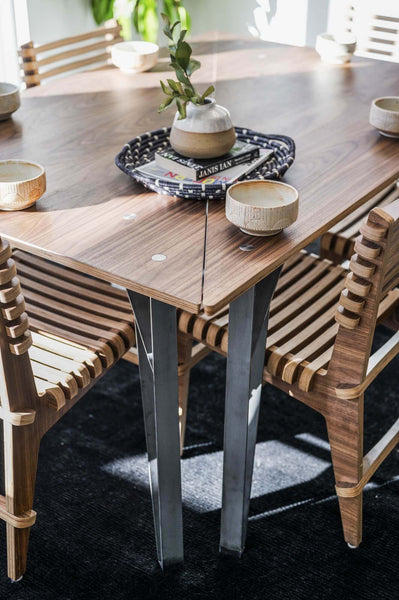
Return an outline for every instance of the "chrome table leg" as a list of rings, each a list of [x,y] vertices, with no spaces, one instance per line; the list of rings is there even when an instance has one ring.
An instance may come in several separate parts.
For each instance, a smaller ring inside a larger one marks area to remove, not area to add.
[[[245,546],[250,496],[260,403],[269,307],[281,269],[278,269],[235,300],[230,304],[226,385],[224,440],[223,492],[222,505],[220,550],[241,556]]]
[[[153,510],[158,560],[162,568],[169,564],[183,562],[183,539],[182,512],[178,399],[177,321],[175,308],[162,302],[147,297],[135,292],[127,291],[134,312],[136,323],[136,336],[138,351],[141,386]]]

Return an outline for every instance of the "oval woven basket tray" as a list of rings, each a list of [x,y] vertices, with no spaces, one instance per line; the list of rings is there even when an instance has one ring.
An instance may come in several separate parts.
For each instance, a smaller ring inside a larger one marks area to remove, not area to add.
[[[234,183],[219,183],[205,184],[194,182],[187,182],[159,179],[139,172],[137,168],[153,160],[155,152],[170,145],[169,140],[170,128],[163,128],[152,132],[148,132],[136,137],[126,144],[115,159],[115,163],[120,169],[145,186],[155,192],[186,199],[217,199],[224,198],[227,188]],[[279,179],[293,163],[295,156],[295,143],[290,137],[281,135],[266,135],[245,128],[235,127],[237,138],[242,141],[252,143],[266,149],[273,149],[274,153],[262,164],[249,173],[239,178],[239,180],[250,179]]]

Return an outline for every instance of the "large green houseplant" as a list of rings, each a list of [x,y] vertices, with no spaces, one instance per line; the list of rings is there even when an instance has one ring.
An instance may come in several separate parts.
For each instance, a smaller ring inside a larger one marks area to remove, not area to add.
[[[129,36],[131,23],[132,21],[136,30],[144,40],[157,43],[159,25],[158,12],[160,0],[91,0],[92,13],[95,20],[98,25],[112,18],[118,18],[123,28],[123,32],[125,36]],[[161,6],[164,14],[168,15],[169,19],[173,22],[178,20],[182,22],[184,29],[189,30],[191,25],[190,16],[183,4],[182,0],[162,0]]]

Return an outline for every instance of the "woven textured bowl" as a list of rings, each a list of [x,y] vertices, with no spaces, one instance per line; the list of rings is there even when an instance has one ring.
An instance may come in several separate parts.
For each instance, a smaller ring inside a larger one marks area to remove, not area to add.
[[[228,184],[224,183],[206,184],[177,181],[164,181],[141,173],[136,169],[153,160],[155,152],[170,145],[169,140],[170,128],[164,128],[151,132],[147,132],[135,138],[125,145],[115,159],[116,165],[124,172],[148,188],[158,193],[188,199],[214,199],[225,198],[228,187],[234,183]],[[284,174],[294,161],[295,155],[295,145],[293,140],[288,136],[264,134],[236,126],[235,131],[239,140],[259,145],[260,148],[273,149],[274,153],[262,165],[240,178],[240,180],[251,179],[278,179]]]
[[[298,191],[290,185],[277,181],[252,180],[239,182],[230,187],[227,192],[225,209],[227,219],[238,227],[245,233],[255,236],[269,236],[277,234],[297,220],[298,210]]]
[[[0,210],[12,211],[25,209],[33,205],[44,193],[46,189],[46,178],[44,168],[39,164],[28,161],[18,159],[0,160]]]
[[[370,124],[376,128],[384,136],[392,138],[399,138],[399,97],[385,97],[374,99],[371,105],[369,120]]]

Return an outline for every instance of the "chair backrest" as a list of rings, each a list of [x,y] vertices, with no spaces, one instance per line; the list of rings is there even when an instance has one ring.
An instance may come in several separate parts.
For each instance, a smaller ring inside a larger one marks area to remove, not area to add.
[[[70,71],[84,68],[93,65],[99,66],[108,62],[112,45],[123,40],[120,34],[121,26],[113,19],[104,26],[89,32],[37,46],[33,42],[29,42],[22,45],[19,52],[23,79],[27,87],[32,87],[40,84],[44,79],[62,74]],[[52,52],[59,49],[62,51]]]
[[[5,413],[20,411],[24,410],[28,407],[34,409],[36,408],[37,393],[28,351],[32,343],[28,320],[25,310],[25,304],[19,281],[16,275],[16,266],[12,256],[11,247],[7,241],[0,238],[0,397],[1,401],[0,418],[5,419]],[[8,421],[13,416],[9,414]],[[14,415],[15,418],[22,415]]]
[[[352,257],[349,270],[336,314],[336,320],[340,325],[335,342],[333,353],[328,370],[329,376],[349,387],[358,385],[363,381],[366,374],[380,305],[388,293],[399,284],[399,199],[384,208],[377,207],[371,210],[361,229],[361,236],[356,240],[355,253]]]
[[[332,0],[330,4],[328,30],[334,33],[347,32],[355,33],[357,40],[356,55],[368,57],[396,62],[399,62],[399,2],[395,0]]]

